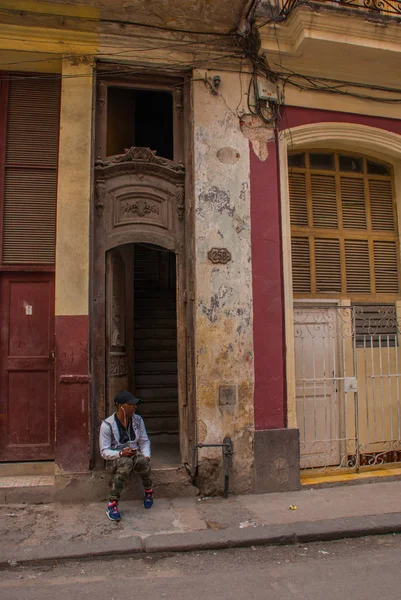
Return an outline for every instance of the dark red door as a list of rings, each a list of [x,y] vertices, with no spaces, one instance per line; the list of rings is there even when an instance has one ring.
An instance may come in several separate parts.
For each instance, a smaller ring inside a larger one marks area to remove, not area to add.
[[[54,459],[54,400],[53,396],[54,354],[54,274],[32,273],[16,274],[4,273],[0,275],[0,461],[22,461]]]

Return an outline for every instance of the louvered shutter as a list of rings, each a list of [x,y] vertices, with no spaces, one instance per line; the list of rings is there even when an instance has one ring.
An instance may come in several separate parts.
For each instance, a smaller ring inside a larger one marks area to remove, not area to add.
[[[290,203],[290,217],[292,226],[307,227],[308,225],[307,197],[306,186],[306,177],[305,173],[293,172],[289,172],[289,189],[291,202]]]
[[[372,229],[376,231],[395,231],[394,210],[392,188],[392,182],[383,180],[369,180],[369,190],[371,213]]]
[[[345,240],[345,255],[346,271],[347,291],[348,293],[365,294],[371,293],[371,285],[369,253],[369,244],[367,240]]]
[[[397,246],[395,241],[379,241],[375,240],[373,244],[374,252],[374,264],[376,293],[393,294],[398,294],[399,290],[398,265],[397,256]]]
[[[338,224],[335,176],[312,174],[311,178],[312,203],[313,217],[313,224],[315,228],[329,228],[338,229]]]
[[[339,240],[335,239],[315,239],[316,290],[319,293],[341,293],[341,269],[340,246]]]
[[[374,295],[375,299],[383,295],[396,296],[400,293],[396,211],[394,203],[391,170],[374,173],[368,159],[358,158],[360,171],[351,174],[338,158],[334,157],[334,173],[311,165],[311,154],[306,153],[303,159],[289,169],[290,210],[292,233],[293,287],[294,293],[299,295],[328,296],[340,294],[346,297]]]
[[[357,229],[366,230],[367,228],[366,207],[364,185],[363,179],[346,177],[341,177],[340,182],[342,207],[343,227],[347,229]]]
[[[55,248],[57,176],[59,123],[60,107],[60,81],[33,77],[20,79],[11,77],[9,83],[6,138],[2,258],[3,264],[54,264]]]
[[[292,265],[293,287],[295,293],[311,293],[311,280],[310,259],[309,238],[292,237]]]

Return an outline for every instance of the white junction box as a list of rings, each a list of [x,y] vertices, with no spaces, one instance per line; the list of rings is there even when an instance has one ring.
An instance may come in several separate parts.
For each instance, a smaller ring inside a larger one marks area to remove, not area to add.
[[[278,100],[278,95],[277,88],[276,84],[264,78],[259,76],[257,79],[257,92],[259,100],[265,100],[275,102]]]
[[[356,377],[345,377],[344,380],[344,391],[345,393],[354,392],[358,392],[357,379]]]

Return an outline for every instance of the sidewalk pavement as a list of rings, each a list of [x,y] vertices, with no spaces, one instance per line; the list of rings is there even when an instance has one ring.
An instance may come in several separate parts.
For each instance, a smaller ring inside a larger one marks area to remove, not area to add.
[[[380,481],[366,484],[306,489],[296,492],[236,496],[232,497],[156,499],[153,508],[146,511],[139,500],[122,499],[120,503],[122,518],[120,523],[110,522],[105,513],[106,503],[29,505],[0,505],[0,567],[4,568],[17,563],[37,563],[64,559],[152,552],[172,552],[239,547],[267,544],[290,544],[375,534],[401,532],[401,481]]]

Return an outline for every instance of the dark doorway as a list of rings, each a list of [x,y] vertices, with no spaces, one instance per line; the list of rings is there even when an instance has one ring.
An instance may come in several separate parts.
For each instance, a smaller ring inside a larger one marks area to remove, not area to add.
[[[177,463],[179,460],[178,436],[179,432],[177,366],[177,320],[176,297],[176,269],[175,254],[159,247],[149,245],[135,244],[134,261],[134,378],[135,394],[143,400],[138,411],[144,419],[148,432],[152,439],[153,446],[167,443],[176,445]]]
[[[122,154],[127,149],[134,146],[141,147],[147,147],[156,152],[158,156],[173,160],[173,98],[171,93],[163,91],[140,90],[136,89],[110,86],[107,93],[107,156]]]
[[[107,383],[110,411],[114,410],[113,399],[117,392],[128,387],[142,400],[137,412],[143,417],[152,445],[153,465],[158,467],[180,463],[178,384],[176,280],[176,253],[151,244],[136,243],[113,249],[109,254],[108,287],[108,379]],[[126,357],[127,373],[120,372],[113,366],[122,356]]]

